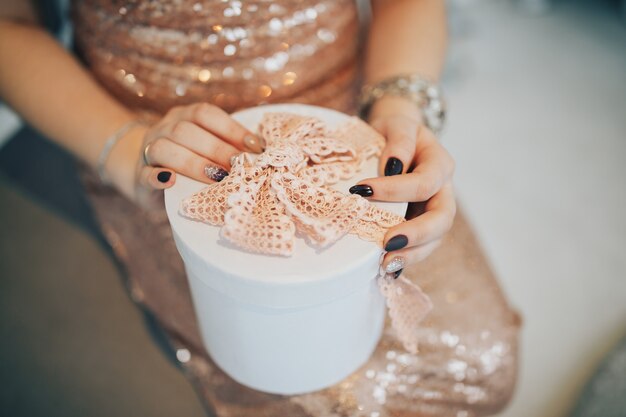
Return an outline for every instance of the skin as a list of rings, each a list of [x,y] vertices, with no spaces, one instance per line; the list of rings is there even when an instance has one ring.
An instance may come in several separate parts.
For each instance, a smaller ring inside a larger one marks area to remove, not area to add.
[[[406,201],[410,203],[407,215],[408,221],[390,229],[384,237],[384,246],[395,236],[404,235],[409,239],[406,247],[386,254],[383,260],[384,268],[394,257],[403,257],[407,265],[423,260],[440,244],[442,236],[451,228],[456,209],[452,185],[454,162],[448,153],[437,140],[434,134],[424,125],[419,108],[408,100],[397,97],[386,97],[375,103],[370,114],[370,124],[386,137],[387,144],[380,158],[379,177],[366,179],[358,183],[371,186],[374,192],[370,199],[389,201]],[[366,82],[373,83],[394,75],[416,73],[435,82],[439,79],[444,64],[447,36],[445,2],[438,0],[373,0],[372,5],[373,17],[367,45],[365,67]],[[389,157],[395,157],[403,161],[402,175],[384,177],[384,167]]]
[[[29,3],[0,0],[0,96],[26,120],[48,137],[93,167],[108,137],[137,116],[100,87],[85,68],[37,24],[36,12]],[[369,122],[387,138],[387,145],[382,154],[379,177],[358,182],[371,186],[375,193],[370,199],[410,202],[407,222],[390,229],[385,237],[385,244],[399,233],[408,237],[407,247],[385,254],[384,266],[394,257],[402,256],[408,264],[422,260],[436,248],[454,218],[455,205],[451,182],[454,164],[450,156],[423,123],[419,108],[403,97],[386,97],[373,104]],[[206,183],[213,182],[203,173],[206,165],[229,169],[231,157],[242,151],[259,152],[264,144],[248,140],[256,137],[220,109],[205,102],[172,109],[153,125],[133,127],[113,148],[105,164],[106,175],[115,187],[137,204],[147,206],[153,202],[155,193],[174,185],[177,172]],[[445,10],[443,0],[373,0],[372,5],[373,17],[366,51],[365,72],[366,82],[375,82],[397,74],[418,73],[437,82],[443,66],[446,38]],[[384,177],[384,167],[389,156],[402,160],[403,168],[401,175]],[[166,182],[159,181],[158,177],[163,171],[171,174]],[[150,165],[144,164],[143,151],[148,143],[146,157]]]

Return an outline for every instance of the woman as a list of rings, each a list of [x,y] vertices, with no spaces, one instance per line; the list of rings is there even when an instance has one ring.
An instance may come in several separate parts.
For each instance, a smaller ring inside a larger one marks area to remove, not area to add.
[[[244,415],[274,410],[286,415],[377,415],[485,415],[501,409],[511,395],[516,373],[517,316],[510,310],[463,219],[457,216],[451,182],[453,162],[432,131],[438,121],[433,109],[409,94],[411,88],[435,90],[443,62],[446,38],[444,2],[420,0],[374,1],[363,61],[359,53],[357,7],[352,1],[137,1],[88,0],[73,3],[75,40],[83,66],[36,25],[36,10],[25,3],[2,2],[0,29],[0,96],[28,121],[85,163],[85,187],[110,244],[127,267],[131,295],[154,313],[174,344],[181,348],[179,357],[210,406],[220,415],[239,410]],[[370,121],[388,140],[380,162],[380,177],[367,179],[350,188],[350,192],[378,200],[411,202],[407,222],[390,229],[385,238],[384,266],[393,273],[408,265],[436,306],[424,325],[420,355],[407,355],[388,332],[368,365],[338,386],[317,393],[291,397],[277,397],[255,393],[222,376],[202,350],[181,263],[172,242],[159,191],[174,185],[178,173],[209,183],[227,176],[231,157],[242,151],[262,152],[261,140],[229,117],[228,111],[261,103],[294,101],[322,105],[355,112],[355,87],[362,67],[365,83],[383,92],[378,96],[365,96],[360,104]],[[139,113],[150,112],[151,124],[138,123]],[[443,242],[441,249],[427,258]]]

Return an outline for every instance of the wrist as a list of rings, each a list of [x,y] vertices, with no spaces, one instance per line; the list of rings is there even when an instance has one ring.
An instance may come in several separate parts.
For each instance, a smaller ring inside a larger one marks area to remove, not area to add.
[[[401,96],[389,95],[380,98],[373,103],[368,118],[369,122],[379,119],[398,115],[406,117],[416,121],[420,124],[423,124],[423,116],[422,111],[416,103],[409,99]]]
[[[132,128],[122,136],[112,149],[104,165],[104,170],[112,185],[129,198],[133,198],[135,191],[135,183],[141,150],[145,135],[148,128],[144,125],[140,124]]]
[[[400,115],[412,117],[429,128],[436,133],[441,132],[445,119],[445,104],[438,86],[429,80],[417,74],[405,74],[386,78],[373,84],[367,84],[363,86],[359,99],[359,116],[371,119],[370,115],[374,106],[377,107],[375,117],[379,117],[393,113]]]

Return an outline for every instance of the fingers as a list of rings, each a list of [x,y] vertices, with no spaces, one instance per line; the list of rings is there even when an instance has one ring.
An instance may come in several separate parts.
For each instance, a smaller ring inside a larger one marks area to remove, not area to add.
[[[414,158],[419,126],[416,121],[403,117],[398,117],[390,120],[377,128],[381,134],[386,137],[387,143],[381,155],[379,163],[379,175],[392,176],[406,173]]]
[[[388,230],[384,239],[384,246],[386,251],[396,251],[405,248],[423,245],[439,239],[451,228],[456,211],[456,205],[451,184],[447,183],[426,205],[426,211],[422,214],[412,219],[402,223]]]
[[[192,105],[174,107],[146,133],[144,153],[146,165],[151,165],[164,167],[205,183],[220,181],[229,174],[227,170],[233,157],[242,151],[263,152],[264,142],[238,123],[218,107],[203,102]],[[149,175],[144,179],[148,182]]]
[[[263,139],[258,137],[234,120],[228,113],[216,106],[205,103],[200,103],[185,107],[181,110],[177,110],[177,117],[194,123],[209,132],[229,143],[236,148],[240,150],[246,150],[258,153],[262,152],[265,146]]]
[[[415,218],[391,228],[387,233],[384,239],[384,247],[387,252],[383,260],[383,266],[387,272],[394,273],[410,264],[422,261],[439,245],[443,236],[452,226],[456,212],[456,205],[451,184],[449,181],[426,205],[426,211]]]
[[[230,159],[241,152],[230,144],[221,140],[211,133],[191,122],[182,120],[170,125],[171,127],[164,129],[163,134],[172,141],[181,145],[203,157],[210,159],[225,167],[230,168]]]
[[[159,190],[169,188],[175,183],[176,175],[173,171],[159,167],[145,166],[139,171],[139,184],[145,187]]]
[[[439,239],[416,247],[408,248],[400,251],[388,252],[383,259],[383,267],[386,272],[396,274],[398,277],[404,268],[412,264],[420,262],[427,258],[441,243],[441,239]]]
[[[453,160],[444,148],[436,142],[432,142],[420,148],[420,152],[415,158],[418,164],[412,172],[402,175],[371,178],[360,181],[356,186],[350,189],[351,194],[357,194],[367,197],[371,197],[376,200],[402,202],[412,202],[425,201],[434,196],[451,177],[454,169]]]
[[[151,165],[161,166],[175,171],[181,174],[206,183],[210,183],[216,181],[220,181],[229,174],[221,165],[207,158],[201,156],[189,149],[166,138],[162,137],[150,143],[146,150],[147,162]]]

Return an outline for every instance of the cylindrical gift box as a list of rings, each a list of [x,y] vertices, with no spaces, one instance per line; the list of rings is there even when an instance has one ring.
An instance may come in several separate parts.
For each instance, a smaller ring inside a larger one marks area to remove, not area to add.
[[[244,252],[220,237],[220,228],[183,217],[179,211],[181,201],[204,188],[204,184],[179,175],[175,185],[165,192],[165,203],[177,247],[184,261],[202,337],[207,351],[218,366],[239,383],[261,391],[279,394],[297,394],[323,389],[342,380],[367,361],[379,341],[384,323],[385,303],[376,283],[382,249],[374,243],[362,240],[355,235],[347,235],[329,247],[321,249],[310,246],[302,236],[297,236],[293,255],[289,257],[271,256]],[[255,107],[233,114],[234,118],[254,132],[265,112],[287,112],[317,117],[333,128],[349,120],[349,116],[332,110],[311,106],[290,104]],[[336,184],[334,188],[344,192],[359,179],[377,176],[377,161],[373,157],[356,177]],[[407,204],[375,202],[378,206],[403,215]]]

